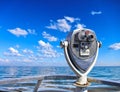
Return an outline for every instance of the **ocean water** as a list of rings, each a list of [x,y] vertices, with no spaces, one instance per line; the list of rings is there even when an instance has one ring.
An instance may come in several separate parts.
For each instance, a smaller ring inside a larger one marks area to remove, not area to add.
[[[71,75],[75,75],[73,71],[72,71],[70,67],[64,67],[50,66],[46,67],[48,66],[44,67],[36,66],[0,66],[0,79],[13,78],[17,78],[25,76],[29,76],[44,75],[55,75],[60,74]],[[95,67],[94,67],[90,73],[89,72],[88,76],[98,78],[107,79],[120,81],[120,66],[97,66]]]
[[[59,74],[64,75],[75,75],[73,71],[72,71],[70,67],[57,67],[57,66],[55,67],[51,66],[47,67],[33,66],[0,66],[0,80],[3,79],[14,78],[18,78],[26,76],[31,76],[46,75],[55,75]],[[92,77],[102,79],[112,80],[116,81],[120,81],[120,66],[97,66],[92,69],[92,71],[87,75],[90,77]],[[33,92],[29,90],[34,90],[32,89],[35,87],[28,87],[28,85],[32,85],[35,86],[35,83],[37,82],[27,82],[27,85],[26,84],[24,81],[24,86],[25,84],[24,89],[26,89],[30,91],[24,91],[27,92]],[[7,87],[7,89],[10,89],[11,89],[11,85],[3,85],[5,86],[0,86],[0,90],[2,88],[6,89],[6,88],[3,87]],[[66,85],[65,83],[64,87],[66,86],[68,87],[72,87],[73,83],[72,82],[68,81],[65,82],[70,82]],[[52,85],[56,86],[58,85],[54,84],[53,83],[56,81],[49,81],[47,82],[51,83],[53,84]],[[94,87],[101,87],[101,85],[99,85],[93,84]],[[58,83],[62,83],[59,81],[63,81],[62,80],[58,81],[57,81],[60,88],[60,84]],[[51,86],[51,85],[51,84],[47,84],[47,86]],[[109,92],[115,92],[113,91],[106,91]],[[15,85],[12,86],[16,87]],[[17,87],[19,87],[18,84]],[[116,92],[120,92],[120,91],[118,91]],[[43,85],[45,85],[44,83]],[[61,86],[63,86],[62,84]]]
[[[0,66],[0,79],[13,78],[19,78],[25,76],[29,76],[44,75],[55,75],[59,74],[70,75],[75,75],[73,71],[72,72],[71,68],[67,67],[63,67],[51,66],[46,67],[36,66]],[[120,81],[120,66],[97,66],[92,69],[92,70],[88,75],[88,76],[98,78],[107,79]]]

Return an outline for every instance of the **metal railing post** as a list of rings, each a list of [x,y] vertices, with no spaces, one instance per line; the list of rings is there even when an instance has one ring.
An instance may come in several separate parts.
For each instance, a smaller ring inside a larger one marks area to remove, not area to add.
[[[37,92],[37,91],[39,87],[42,82],[42,80],[38,80],[33,92]]]

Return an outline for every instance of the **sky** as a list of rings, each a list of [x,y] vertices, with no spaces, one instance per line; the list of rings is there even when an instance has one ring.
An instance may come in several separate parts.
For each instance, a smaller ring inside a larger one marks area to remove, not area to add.
[[[68,33],[78,28],[84,27],[92,30],[95,31],[98,40],[102,42],[102,47],[100,48],[96,66],[120,66],[120,1],[118,0],[0,0],[0,65],[5,66],[3,65],[18,66],[67,66],[67,63],[65,59],[63,49],[61,49],[59,45],[60,41],[65,40],[66,37]]]

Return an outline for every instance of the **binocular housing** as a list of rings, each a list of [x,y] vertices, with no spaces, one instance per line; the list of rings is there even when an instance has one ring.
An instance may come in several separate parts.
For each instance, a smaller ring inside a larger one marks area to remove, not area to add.
[[[68,63],[76,73],[77,70],[77,74],[81,76],[81,75],[88,74],[88,73],[94,65],[98,54],[98,48],[100,47],[100,43],[98,42],[95,34],[94,31],[93,31],[89,29],[77,29],[69,33],[65,41],[61,42],[61,47],[65,48],[64,49],[65,56],[67,61],[68,61]]]

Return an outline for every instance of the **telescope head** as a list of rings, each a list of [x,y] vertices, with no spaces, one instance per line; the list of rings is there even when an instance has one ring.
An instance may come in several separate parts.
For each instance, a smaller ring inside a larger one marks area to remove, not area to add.
[[[94,32],[95,31],[93,31],[89,29],[78,29],[74,30],[75,31],[69,33],[65,41],[61,42],[61,47],[65,48],[64,49],[65,56],[67,61],[69,65],[74,71],[78,76],[80,76],[87,75],[90,71],[94,65],[96,61],[98,53],[98,49],[100,46],[100,42],[97,41],[97,38]]]

